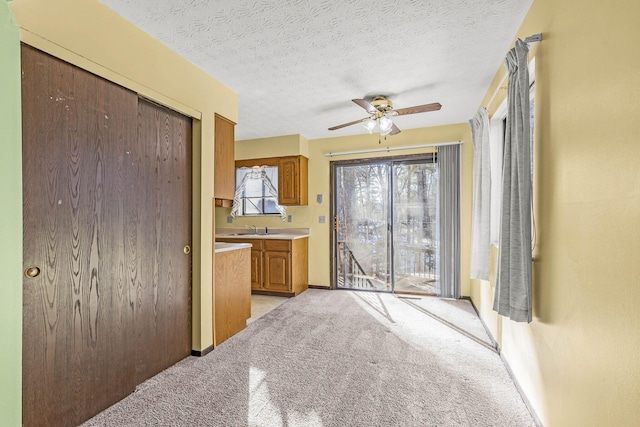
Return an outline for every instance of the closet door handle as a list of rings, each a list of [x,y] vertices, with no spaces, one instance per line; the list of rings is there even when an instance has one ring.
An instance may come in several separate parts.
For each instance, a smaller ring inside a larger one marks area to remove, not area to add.
[[[188,254],[187,255],[191,252],[191,249],[189,245],[185,245],[187,246],[184,246],[183,250],[184,254]]]
[[[24,273],[27,278],[34,278],[40,275],[41,271],[39,267],[35,266],[31,266],[27,268]]]

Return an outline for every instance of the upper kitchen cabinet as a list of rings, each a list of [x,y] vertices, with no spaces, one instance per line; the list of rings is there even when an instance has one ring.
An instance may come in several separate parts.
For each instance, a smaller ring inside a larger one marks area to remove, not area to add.
[[[235,123],[223,117],[216,114],[215,120],[214,183],[214,196],[216,200],[216,206],[230,206],[234,197],[235,187],[234,137],[234,131]]]
[[[276,166],[278,170],[278,205],[291,206],[308,205],[308,158],[301,155],[291,156],[266,158],[237,160],[235,163],[235,168],[259,166]]]
[[[299,155],[281,158],[279,163],[278,180],[278,195],[280,205],[308,205],[308,158]]]

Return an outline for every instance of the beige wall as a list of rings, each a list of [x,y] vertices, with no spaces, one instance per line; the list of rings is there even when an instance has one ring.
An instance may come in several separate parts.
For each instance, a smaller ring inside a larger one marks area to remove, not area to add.
[[[200,351],[212,344],[213,240],[213,158],[214,114],[217,113],[237,122],[237,94],[211,77],[98,2],[91,0],[15,0],[10,4],[20,28],[20,36],[22,41],[126,87],[194,118],[193,173],[194,197],[193,216],[193,348]]]
[[[241,160],[258,158],[277,157],[295,155],[302,155],[309,158],[309,141],[301,135],[296,134],[294,135],[289,135],[266,138],[236,141],[235,144],[235,160]]]
[[[637,426],[640,422],[640,261],[640,115],[640,28],[637,23],[640,12],[640,1],[615,2],[562,0],[535,0],[517,35],[523,38],[534,33],[543,33],[543,41],[534,51],[536,68],[535,152],[536,160],[534,186],[537,241],[533,274],[533,300],[534,318],[532,324],[520,324],[498,317],[491,310],[493,283],[472,281],[471,294],[525,392],[545,426]],[[484,99],[484,106],[495,91],[502,74],[502,69]],[[489,109],[495,111],[498,100]]]
[[[292,223],[284,222],[277,218],[269,217],[237,218],[233,220],[233,224],[227,224],[226,219],[230,212],[230,208],[216,208],[216,227],[234,227],[252,224],[261,227],[301,227],[310,229],[309,250],[309,280],[311,285],[330,286],[330,161],[396,155],[403,155],[434,151],[433,148],[414,149],[333,157],[326,157],[324,153],[393,147],[410,146],[458,141],[463,141],[462,150],[462,203],[461,207],[462,225],[462,242],[461,288],[463,295],[469,295],[469,256],[471,193],[472,149],[468,124],[446,126],[406,130],[379,143],[377,134],[372,135],[366,134],[362,135],[310,140],[306,146],[303,142],[300,147],[308,146],[309,168],[309,206],[287,207],[287,213],[292,216]],[[296,136],[279,137],[236,142],[236,159],[252,158],[286,155],[303,154],[296,144]],[[319,224],[319,216],[326,216],[326,224]],[[323,194],[323,203],[317,203],[317,194]]]

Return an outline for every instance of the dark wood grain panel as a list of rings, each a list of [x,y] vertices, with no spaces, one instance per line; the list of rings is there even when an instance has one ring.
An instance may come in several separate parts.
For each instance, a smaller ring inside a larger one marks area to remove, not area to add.
[[[131,393],[135,385],[190,354],[191,320],[191,255],[184,255],[183,247],[191,242],[191,119],[138,98],[137,94],[25,45],[22,52],[23,134],[24,267],[37,266],[43,271],[37,278],[24,278],[23,307],[23,425],[77,425]]]
[[[191,348],[191,255],[183,254],[183,248],[191,244],[191,120],[173,111],[140,98],[138,109],[138,133],[136,145],[132,152],[132,163],[128,173],[134,186],[144,183],[138,191],[128,194],[127,213],[127,250],[130,262],[129,273],[129,285],[131,292],[135,295],[133,311],[137,349],[135,359],[136,381],[143,381],[190,354]]]
[[[130,349],[123,345],[130,333],[129,300],[124,290],[123,193],[122,177],[124,156],[116,141],[123,141],[135,135],[137,96],[131,92],[25,45],[22,50],[23,132],[24,266],[38,265],[43,273],[34,279],[24,278],[23,314],[23,425],[64,425],[77,424],[122,398],[133,390],[133,367],[125,362],[131,357]]]

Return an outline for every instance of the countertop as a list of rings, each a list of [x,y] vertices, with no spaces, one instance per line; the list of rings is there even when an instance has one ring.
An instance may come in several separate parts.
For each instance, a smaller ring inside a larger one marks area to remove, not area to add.
[[[247,243],[231,243],[219,242],[215,242],[215,251],[213,252],[217,253],[236,250],[246,248],[251,248],[252,246],[251,244]]]
[[[216,238],[233,239],[263,239],[286,240],[292,240],[304,238],[308,238],[310,236],[309,229],[299,228],[269,228],[265,234],[265,227],[257,227],[257,233],[252,230],[245,228],[222,228],[216,229]]]

